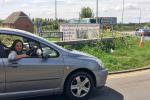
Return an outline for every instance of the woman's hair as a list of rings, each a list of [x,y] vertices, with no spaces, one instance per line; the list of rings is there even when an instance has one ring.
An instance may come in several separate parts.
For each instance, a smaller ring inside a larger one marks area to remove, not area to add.
[[[23,47],[23,42],[22,41],[18,39],[19,40],[15,40],[10,48],[10,51],[14,50],[15,51],[16,51],[15,47],[18,42],[21,42],[22,44],[22,49]],[[21,52],[22,52],[22,51],[21,50]]]

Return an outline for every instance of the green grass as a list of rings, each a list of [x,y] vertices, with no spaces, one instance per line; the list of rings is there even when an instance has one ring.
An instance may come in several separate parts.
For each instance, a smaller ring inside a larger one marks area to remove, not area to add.
[[[133,37],[130,36],[123,39],[119,38],[115,40],[111,41],[103,42],[100,41],[96,43],[87,43],[76,45],[74,47],[70,45],[71,46],[65,46],[66,48],[70,48],[84,52],[85,52],[89,54],[93,55],[100,59],[104,62],[105,66],[110,72],[115,71],[125,70],[137,68],[149,66],[150,64],[150,41],[145,41],[145,45],[143,47],[139,47],[140,39],[141,38]],[[115,51],[113,52],[110,51],[111,48]]]
[[[103,36],[104,38],[107,37],[115,37],[128,36],[128,34],[123,34],[118,31],[113,30],[115,31],[113,31],[113,36],[112,36],[112,32],[108,32],[105,30],[104,29]],[[102,33],[99,34],[102,36]]]

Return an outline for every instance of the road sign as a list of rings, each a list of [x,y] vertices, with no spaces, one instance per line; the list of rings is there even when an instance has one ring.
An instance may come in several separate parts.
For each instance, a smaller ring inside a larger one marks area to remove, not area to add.
[[[106,25],[107,28],[110,28],[110,25]]]
[[[117,25],[117,17],[100,17],[99,20],[100,25]]]
[[[40,36],[44,38],[62,38],[63,34],[63,32],[43,32],[45,33],[40,33]]]

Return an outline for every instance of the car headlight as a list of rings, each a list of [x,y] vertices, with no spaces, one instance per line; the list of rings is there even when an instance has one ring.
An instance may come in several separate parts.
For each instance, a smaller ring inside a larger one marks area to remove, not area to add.
[[[100,60],[96,60],[101,67],[104,68],[105,68],[104,63]]]

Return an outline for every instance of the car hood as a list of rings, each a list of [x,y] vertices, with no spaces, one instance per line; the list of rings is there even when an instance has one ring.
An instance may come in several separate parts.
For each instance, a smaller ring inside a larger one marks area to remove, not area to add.
[[[70,50],[69,55],[72,56],[78,57],[81,56],[88,57],[96,59],[99,59],[97,58],[96,57],[86,53],[75,50],[71,51]]]

